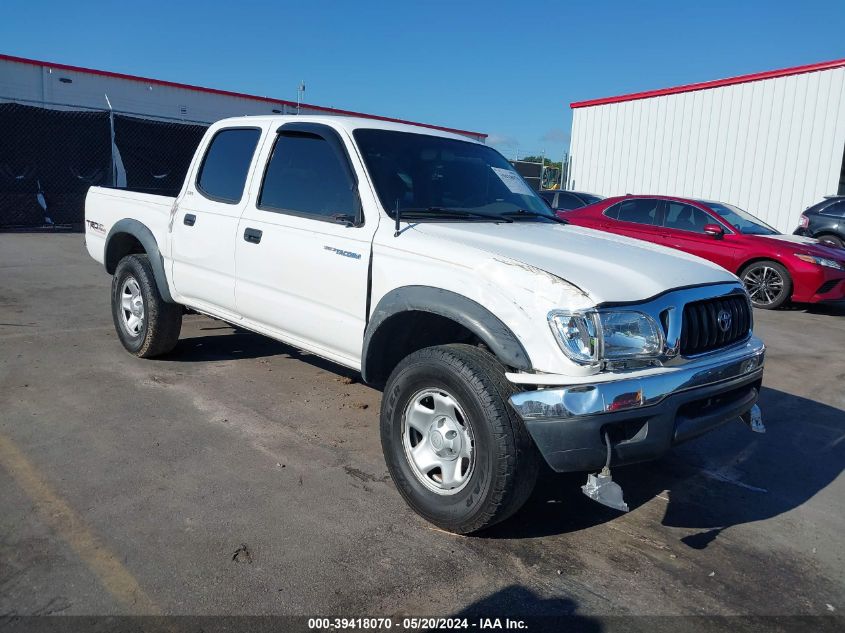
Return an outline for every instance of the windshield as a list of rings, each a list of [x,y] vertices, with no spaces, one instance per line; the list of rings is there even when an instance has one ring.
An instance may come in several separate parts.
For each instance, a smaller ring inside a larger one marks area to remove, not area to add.
[[[468,221],[482,221],[491,217],[495,220],[555,220],[554,214],[501,154],[486,145],[430,135],[373,129],[357,129],[354,135],[381,202],[388,214],[395,218],[395,210],[399,208],[403,217],[412,216],[416,219],[457,219]]]
[[[777,230],[750,214],[732,205],[714,202],[702,201],[702,203],[706,205],[726,222],[740,233],[752,235],[776,235],[780,233]]]

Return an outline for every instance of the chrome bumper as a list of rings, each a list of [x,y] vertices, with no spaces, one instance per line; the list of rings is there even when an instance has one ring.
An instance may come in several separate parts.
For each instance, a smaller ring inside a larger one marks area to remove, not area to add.
[[[618,412],[655,405],[673,394],[761,372],[764,360],[765,346],[759,338],[752,337],[749,341],[734,349],[717,353],[708,363],[702,359],[660,374],[611,381],[519,392],[510,398],[510,403],[524,420],[562,419]]]

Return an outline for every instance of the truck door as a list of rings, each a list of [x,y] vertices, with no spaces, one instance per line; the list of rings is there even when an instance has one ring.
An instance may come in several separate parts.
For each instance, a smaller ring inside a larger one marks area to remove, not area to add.
[[[367,308],[369,258],[378,216],[364,217],[357,185],[358,177],[342,133],[327,125],[304,122],[291,122],[280,127],[274,140],[265,144],[266,168],[261,182],[242,215],[236,242],[236,308],[244,318],[279,335],[283,339],[327,357],[355,366],[359,362]]]
[[[262,132],[261,128],[243,127],[239,128],[224,128],[216,132],[207,143],[198,150],[202,155],[197,170],[189,172],[189,179],[173,220],[171,241],[172,277],[175,290],[193,304],[235,312],[235,248],[238,223],[246,201],[245,186]]]

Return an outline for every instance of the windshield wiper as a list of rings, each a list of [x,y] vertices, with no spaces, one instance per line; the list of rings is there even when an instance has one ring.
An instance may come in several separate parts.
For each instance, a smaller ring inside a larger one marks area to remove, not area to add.
[[[559,217],[555,214],[549,215],[543,213],[531,211],[524,209],[519,209],[501,214],[504,217],[514,216],[525,217],[537,217],[547,219],[560,224],[569,224],[570,222],[563,218]]]
[[[436,217],[445,218],[451,217],[460,218],[476,218],[500,222],[512,223],[512,219],[499,214],[489,214],[461,209],[457,209],[432,206],[425,208],[413,208],[401,209],[401,214],[402,218],[412,217],[418,219],[427,217],[438,218]]]

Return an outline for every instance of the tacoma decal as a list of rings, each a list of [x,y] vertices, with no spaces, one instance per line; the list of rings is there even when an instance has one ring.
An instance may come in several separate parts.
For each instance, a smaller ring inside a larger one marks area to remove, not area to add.
[[[338,255],[355,259],[361,259],[361,254],[349,251],[342,250],[337,248],[325,245],[324,248],[325,250],[333,252]]]

